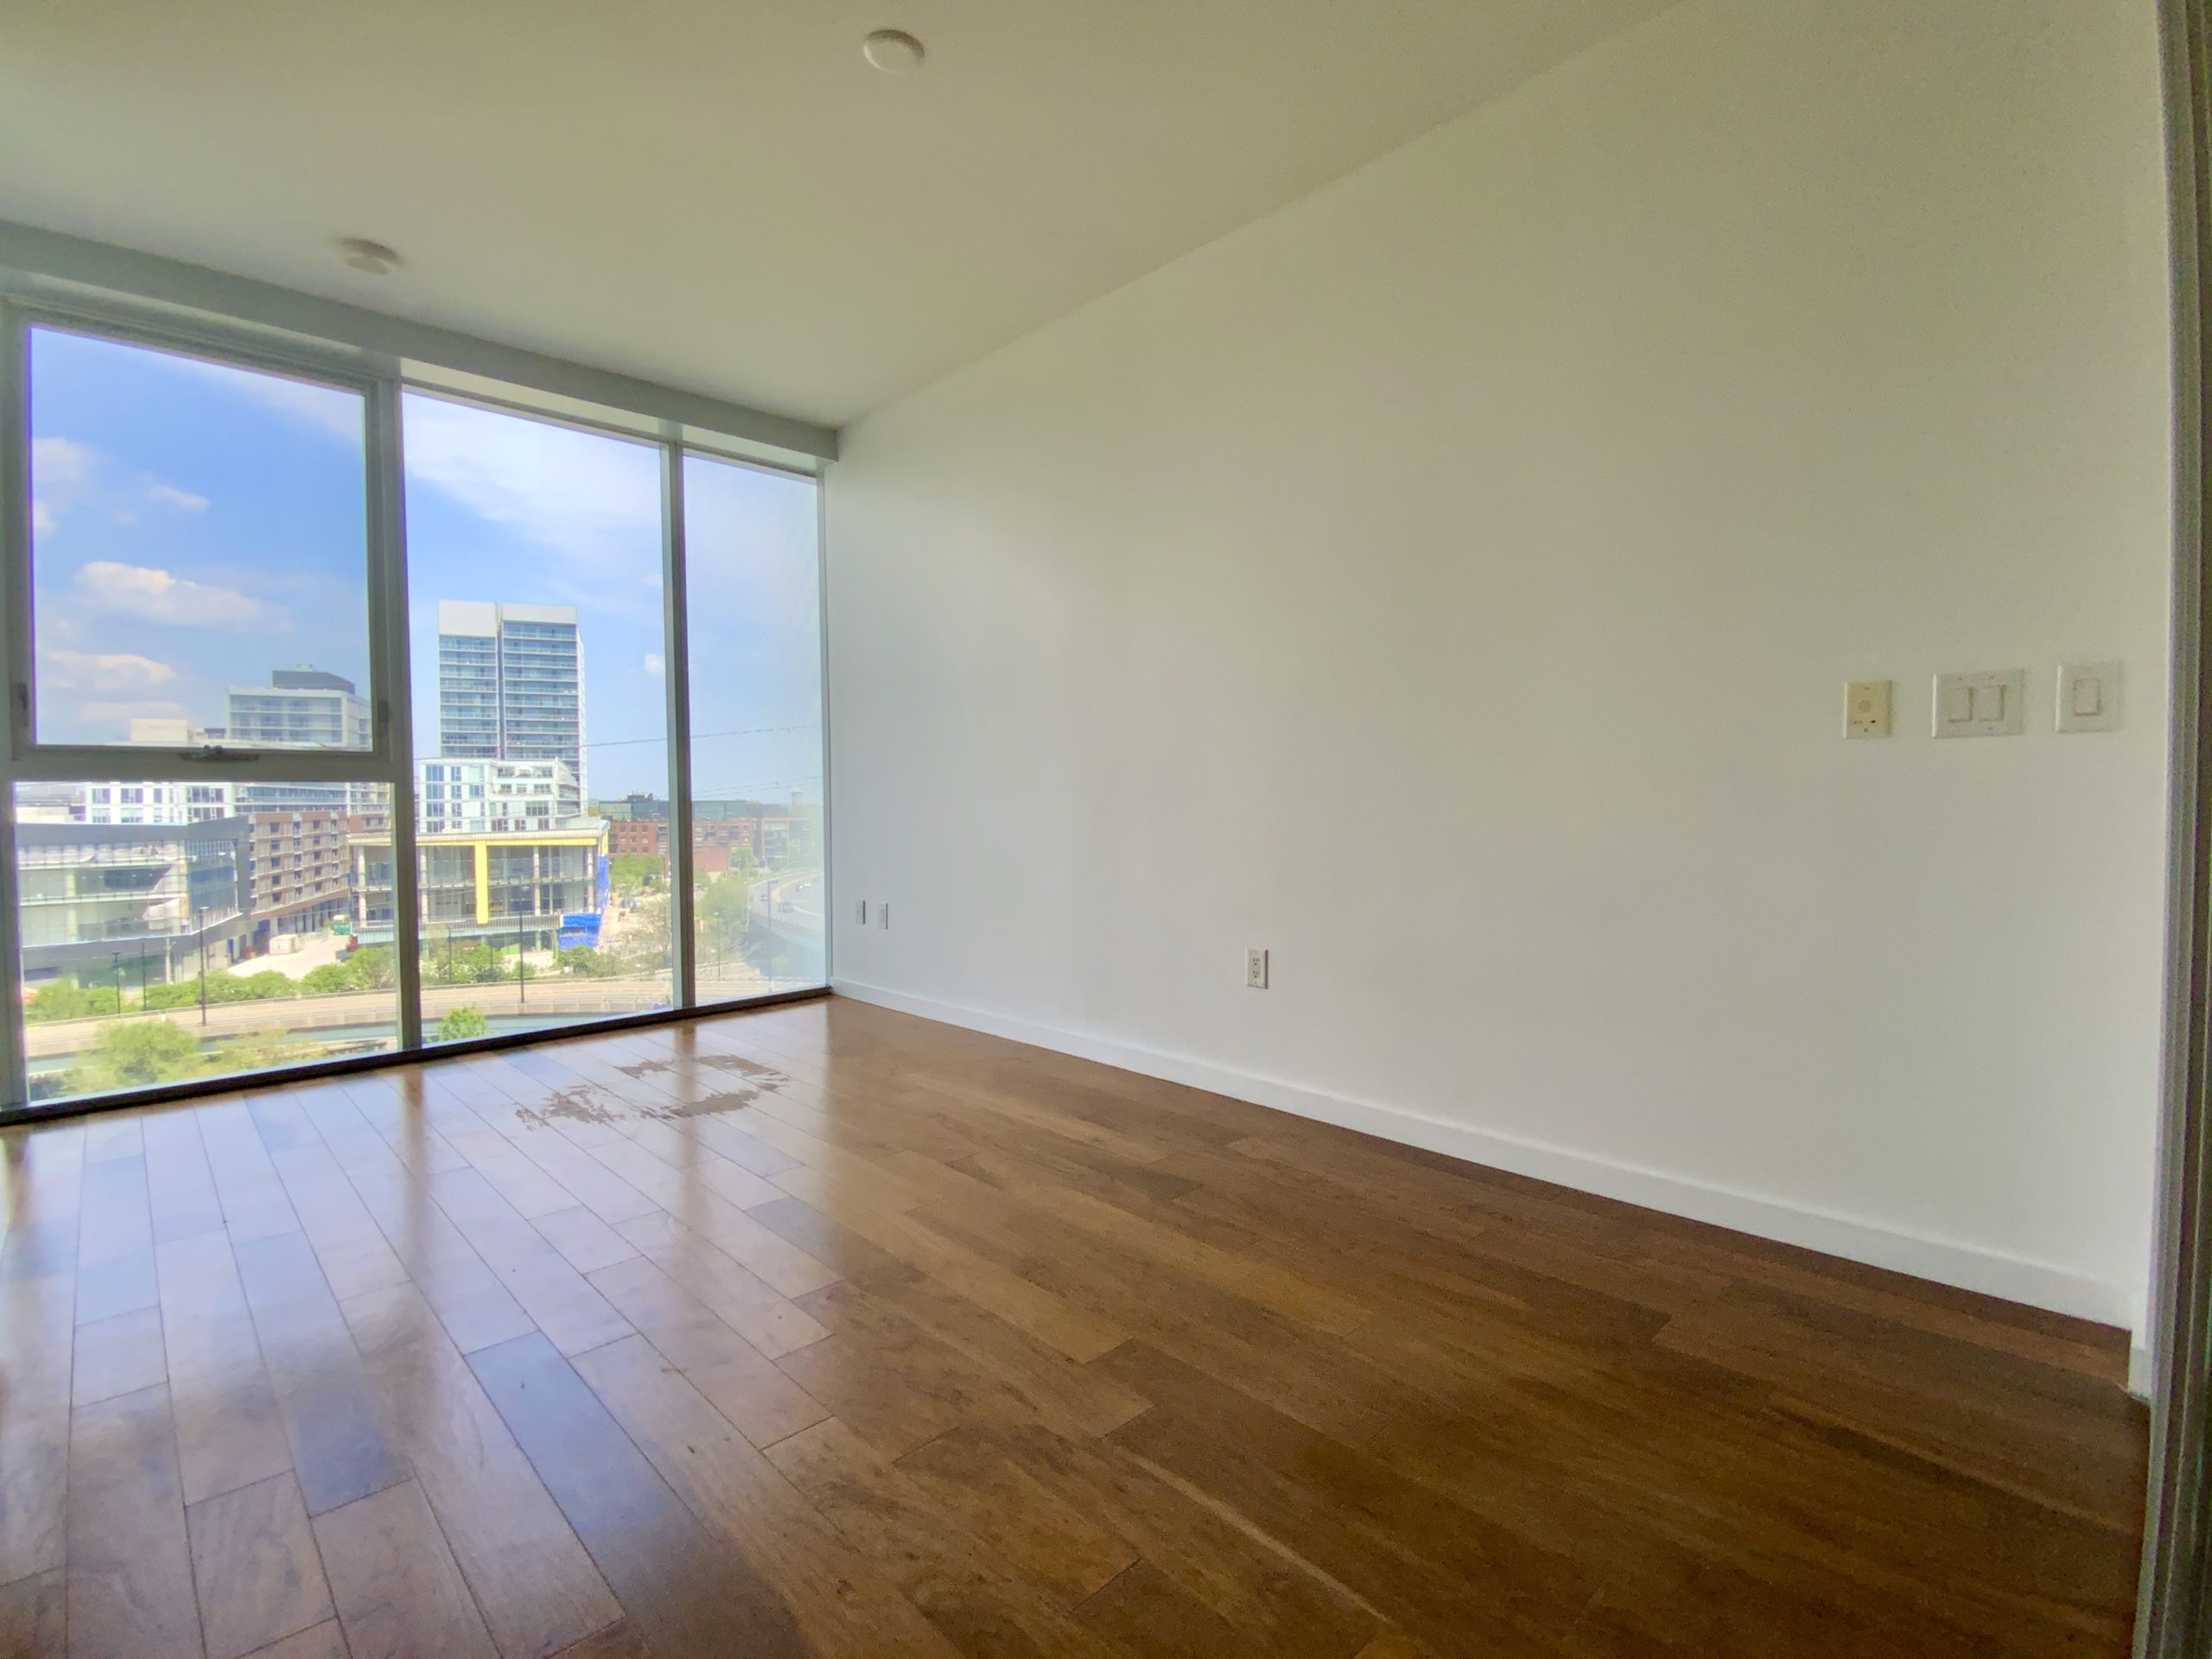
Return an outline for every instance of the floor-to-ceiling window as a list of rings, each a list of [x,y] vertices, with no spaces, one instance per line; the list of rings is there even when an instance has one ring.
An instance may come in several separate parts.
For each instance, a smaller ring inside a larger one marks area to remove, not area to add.
[[[11,1014],[0,1101],[40,1104],[753,997],[825,982],[820,572],[816,479],[580,417],[553,419],[408,386],[396,370],[358,369],[343,353],[216,348],[149,331],[15,308],[7,316],[10,610],[6,959]]]
[[[664,653],[663,451],[658,445],[411,392],[403,401],[418,855],[422,1028],[432,1043],[674,1007],[671,899],[665,859],[645,855],[615,826],[671,794]]]
[[[817,505],[813,481],[692,454],[683,460],[689,613],[690,787],[697,976],[702,998],[725,999],[822,982],[824,975],[825,925],[821,636]]]

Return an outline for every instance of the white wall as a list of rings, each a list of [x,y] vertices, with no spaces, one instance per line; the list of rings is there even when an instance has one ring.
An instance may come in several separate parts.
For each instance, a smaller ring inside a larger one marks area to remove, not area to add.
[[[2118,1323],[2139,1319],[2148,1248],[2158,1025],[2168,535],[2164,205],[2154,8],[2145,0],[1689,0],[1651,23],[864,421],[830,480],[837,975],[846,988],[1596,1189]],[[2029,735],[1939,743],[1927,734],[1933,671],[2018,666],[2030,671]],[[2125,728],[2111,736],[2053,735],[2054,665],[2068,654],[2126,663]],[[1898,735],[1844,742],[1841,687],[1853,676],[1895,678]],[[1274,989],[1243,988],[1245,945],[1274,950]],[[858,898],[893,902],[892,931],[852,925]]]

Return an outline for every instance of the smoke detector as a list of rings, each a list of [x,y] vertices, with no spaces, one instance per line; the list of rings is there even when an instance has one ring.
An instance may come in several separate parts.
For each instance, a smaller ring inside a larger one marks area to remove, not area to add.
[[[863,41],[863,54],[868,62],[880,72],[893,75],[908,73],[922,66],[925,54],[923,44],[913,35],[903,30],[887,29],[873,31]]]
[[[333,248],[346,265],[356,270],[379,276],[390,274],[403,264],[402,257],[390,246],[365,238],[349,237],[335,239]]]

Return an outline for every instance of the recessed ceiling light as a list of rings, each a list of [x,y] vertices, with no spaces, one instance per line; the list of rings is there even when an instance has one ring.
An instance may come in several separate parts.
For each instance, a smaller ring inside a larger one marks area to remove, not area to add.
[[[336,239],[332,245],[346,265],[357,270],[378,276],[389,274],[403,264],[402,257],[389,246],[368,238],[350,236]]]
[[[868,61],[880,71],[892,74],[905,74],[919,67],[925,59],[925,48],[917,37],[902,30],[886,29],[871,32],[863,41],[863,52]]]

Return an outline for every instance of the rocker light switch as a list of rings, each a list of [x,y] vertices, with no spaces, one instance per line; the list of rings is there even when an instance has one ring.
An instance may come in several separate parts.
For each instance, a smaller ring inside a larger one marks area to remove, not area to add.
[[[2061,733],[2105,732],[2118,727],[2120,664],[2115,662],[2062,664],[2058,671],[2056,729]]]
[[[1941,675],[1936,676],[1932,734],[1938,738],[2020,734],[2024,731],[2025,673],[2017,670]]]

